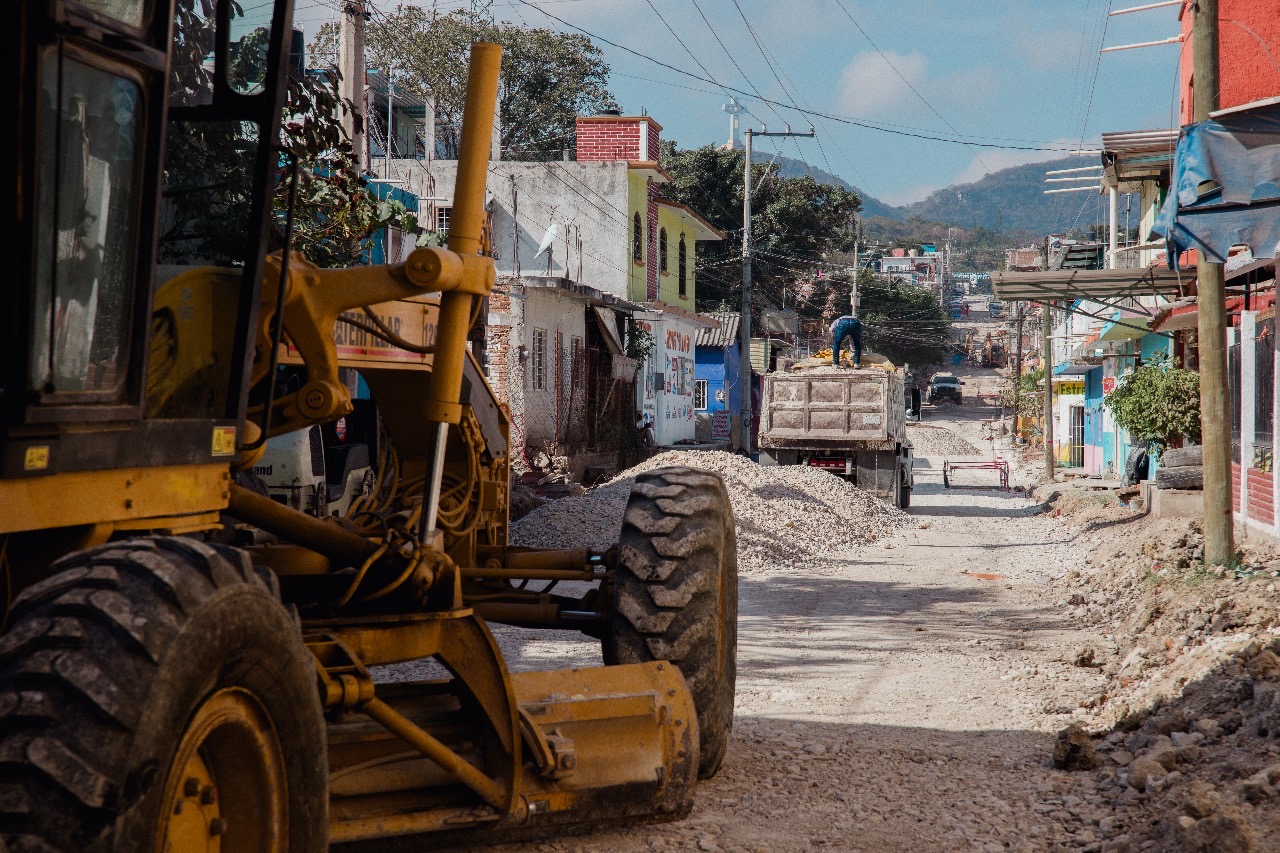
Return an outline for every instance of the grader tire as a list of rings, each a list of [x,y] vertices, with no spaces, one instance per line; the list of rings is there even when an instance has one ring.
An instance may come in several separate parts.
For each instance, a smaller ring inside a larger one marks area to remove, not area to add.
[[[723,481],[715,473],[684,467],[658,469],[638,476],[627,505],[619,546],[619,564],[615,582],[612,633],[605,645],[607,662],[632,663],[666,660],[676,665],[688,682],[697,712],[700,735],[699,778],[712,778],[722,765],[731,735],[735,692],[738,600],[736,537],[732,511]]]
[[[325,726],[312,663],[294,619],[279,600],[274,574],[257,572],[242,551],[181,538],[144,538],[109,544],[59,560],[49,577],[24,591],[15,602],[10,627],[0,640],[0,850],[145,851],[203,849],[209,841],[221,841],[221,850],[317,853],[326,849],[328,803]]]

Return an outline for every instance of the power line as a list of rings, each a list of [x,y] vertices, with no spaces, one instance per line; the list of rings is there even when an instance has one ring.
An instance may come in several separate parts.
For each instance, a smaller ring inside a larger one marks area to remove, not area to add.
[[[836,0],[836,3],[882,59],[927,108],[936,116],[953,132],[963,139],[963,135],[933,106],[899,70],[896,66],[872,39],[868,33],[849,11],[842,0]],[[984,162],[976,150],[970,149],[975,157],[988,174],[993,170]]]
[[[955,144],[1002,150],[1041,151],[1059,151],[1068,152],[1076,149],[1052,145],[1018,146],[979,142],[924,133],[909,132],[878,124],[816,110],[805,109],[794,104],[757,95],[686,70],[581,28],[541,8],[530,0],[516,1],[567,27],[588,37],[692,79],[718,86],[730,92],[750,98],[755,98],[767,104],[793,110],[807,117],[818,117],[861,128],[906,137]]]

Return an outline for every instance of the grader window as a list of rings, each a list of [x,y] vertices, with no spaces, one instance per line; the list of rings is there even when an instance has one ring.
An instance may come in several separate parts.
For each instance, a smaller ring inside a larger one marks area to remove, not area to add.
[[[178,0],[175,7],[175,22],[173,33],[169,102],[171,106],[192,107],[211,104],[213,100],[214,51],[216,32],[214,0]]]
[[[256,4],[244,3],[232,4],[229,38],[227,81],[235,91],[247,95],[257,94],[263,90],[268,66],[267,56],[274,10],[271,3],[260,3]]]
[[[79,4],[96,13],[107,16],[132,27],[141,27],[150,3],[145,0],[79,0]]]
[[[35,298],[30,382],[35,390],[49,393],[117,392],[124,384],[137,243],[139,166],[137,159],[141,131],[142,91],[135,81],[51,49],[42,57]]]

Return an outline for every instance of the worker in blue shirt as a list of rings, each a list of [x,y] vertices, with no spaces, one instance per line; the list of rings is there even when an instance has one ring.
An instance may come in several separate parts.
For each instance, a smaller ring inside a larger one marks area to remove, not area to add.
[[[841,348],[846,338],[851,339],[854,359],[854,367],[860,367],[860,363],[862,351],[862,325],[859,319],[852,313],[838,318],[831,324],[833,364],[838,367],[840,363],[840,354]]]

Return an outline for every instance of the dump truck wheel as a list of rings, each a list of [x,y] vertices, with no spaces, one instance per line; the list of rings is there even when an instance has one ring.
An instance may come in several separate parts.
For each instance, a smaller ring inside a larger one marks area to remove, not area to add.
[[[256,571],[242,551],[180,538],[146,538],[113,543],[60,560],[49,578],[27,589],[15,602],[11,627],[0,640],[0,813],[0,849],[130,851],[209,849],[309,853],[327,850],[327,779],[325,726],[312,663],[294,619],[279,600],[273,574]]]
[[[626,509],[619,546],[619,564],[614,585],[612,636],[605,642],[607,662],[628,663],[668,660],[677,665],[688,683],[697,709],[700,737],[699,777],[708,779],[718,771],[724,759],[732,729],[736,673],[738,590],[735,529],[730,502],[722,479],[714,473],[686,467],[658,469],[638,476]]]
[[[900,473],[899,477],[898,496],[898,508],[905,510],[910,507],[912,493],[912,489],[908,484],[908,479],[905,473]]]

